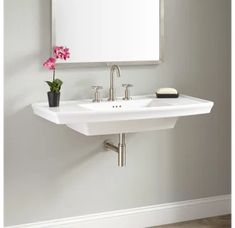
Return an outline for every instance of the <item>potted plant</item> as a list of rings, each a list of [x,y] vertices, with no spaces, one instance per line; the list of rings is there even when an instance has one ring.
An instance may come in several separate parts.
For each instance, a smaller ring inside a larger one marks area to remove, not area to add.
[[[46,81],[46,82],[50,88],[50,91],[47,93],[48,97],[49,107],[57,107],[59,106],[60,98],[60,90],[63,83],[60,79],[56,78],[58,79],[55,78],[56,64],[56,60],[59,59],[67,60],[70,56],[69,49],[63,46],[57,46],[53,48],[53,57],[48,58],[43,64],[44,67],[48,69],[53,71],[53,76],[52,81]]]

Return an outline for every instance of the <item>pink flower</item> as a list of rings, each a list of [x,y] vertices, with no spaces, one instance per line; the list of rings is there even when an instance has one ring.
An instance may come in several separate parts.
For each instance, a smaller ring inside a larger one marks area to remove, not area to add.
[[[56,59],[54,57],[50,57],[50,58],[46,60],[43,64],[44,67],[50,70],[54,70],[55,69],[55,65]]]
[[[58,58],[61,59],[67,60],[65,59],[70,58],[69,48],[67,48],[63,46],[56,46],[55,48],[54,46],[53,53],[55,58],[58,59]]]
[[[65,46],[64,51],[64,57],[63,57],[65,61],[67,58],[70,58],[70,55],[69,48],[66,48]]]

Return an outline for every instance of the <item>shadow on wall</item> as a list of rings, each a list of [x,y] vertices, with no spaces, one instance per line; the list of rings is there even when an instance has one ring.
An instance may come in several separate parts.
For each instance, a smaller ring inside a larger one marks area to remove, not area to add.
[[[202,194],[204,197],[211,196],[211,191],[215,195],[227,194],[227,189],[229,189],[230,175],[225,175],[230,172],[230,167],[224,164],[229,164],[230,154],[230,138],[228,130],[227,130],[229,126],[223,125],[218,121],[219,117],[218,113],[220,108],[215,104],[210,114],[205,115],[191,116],[183,117],[178,121],[174,130],[176,132],[171,139],[172,155],[168,158],[168,162],[173,165],[170,167],[171,173],[168,178],[171,180],[171,186],[172,192],[177,192],[178,198],[179,200],[200,198]],[[215,164],[224,168],[216,173],[214,171]],[[174,173],[178,173],[176,177]],[[219,184],[223,181],[223,185]]]
[[[20,73],[27,72],[27,70],[29,70],[31,66],[35,64],[35,59],[39,59],[40,55],[37,53],[29,53],[29,54],[22,56],[16,57],[10,61],[9,62],[5,61],[4,67],[4,71],[6,75],[7,73],[7,78],[8,80],[12,78],[17,77]],[[16,72],[16,68],[17,70],[17,75]],[[26,63],[28,64],[25,64]]]
[[[51,0],[40,0],[39,2],[38,0],[39,8],[39,25],[38,25],[40,37],[39,42],[40,42],[39,46],[40,58],[40,62],[42,62],[50,55],[51,51],[51,42],[52,44],[51,35],[51,25],[47,22],[51,22]],[[42,68],[40,64],[40,69]]]
[[[5,117],[6,124],[5,135],[5,151],[7,151],[6,156],[5,154],[6,168],[12,162],[18,161],[18,173],[24,172],[28,169],[29,172],[40,172],[40,169],[48,168],[47,176],[52,176],[57,175],[57,172],[66,172],[76,166],[76,168],[82,166],[93,157],[104,151],[101,143],[104,137],[101,136],[97,137],[87,137],[66,127],[65,125],[57,125],[34,115],[31,106],[27,106],[27,107],[17,112],[10,116]],[[37,159],[37,163],[33,163],[31,162]],[[16,154],[16,150],[20,152]]]
[[[21,73],[26,72],[31,66],[35,64],[35,60],[38,60],[38,63],[44,62],[44,59],[48,57],[50,53],[51,44],[50,23],[50,14],[51,9],[50,4],[50,0],[41,0],[37,2],[39,11],[38,18],[34,17],[33,21],[37,19],[39,25],[34,28],[29,28],[26,34],[25,30],[21,31],[22,29],[19,27],[19,40],[15,47],[13,45],[12,49],[14,49],[15,55],[12,55],[10,61],[5,60],[4,66],[4,70],[7,74],[8,79]],[[40,37],[37,39],[39,43],[37,43],[33,41],[30,45],[33,43],[34,49],[33,51],[27,52],[27,50],[30,50],[25,42],[23,44],[22,40],[27,40],[27,37],[34,36],[36,32]],[[16,8],[21,7],[21,11],[18,12],[23,14],[26,9],[22,8],[23,5],[30,7],[31,4],[33,4],[31,0],[24,0],[17,5],[13,0],[11,4],[9,0],[9,5],[14,4]],[[5,24],[4,28],[5,32],[5,37],[8,32],[10,33],[17,28],[10,27]],[[4,42],[5,46],[8,42],[12,43],[13,42],[10,38],[10,41],[7,40],[8,37],[6,37]],[[42,71],[41,64],[38,64],[38,71]],[[31,25],[30,23],[26,26],[30,27]],[[20,17],[18,14],[15,18]],[[30,16],[30,14],[25,17]],[[17,69],[17,74],[15,73]],[[8,50],[5,50],[6,53]],[[25,25],[18,25],[23,26]]]
[[[14,217],[15,224],[35,221],[46,220],[45,215],[50,214],[51,208],[63,208],[62,204],[59,199],[64,195],[64,186],[71,184],[69,179],[66,183],[66,178],[74,175],[73,183],[77,185],[79,189],[82,189],[81,183],[76,180],[87,178],[87,167],[90,167],[89,163],[93,163],[97,156],[102,158],[104,153],[102,146],[103,137],[86,137],[70,129],[63,125],[57,125],[34,115],[30,105],[5,117],[5,141],[4,148],[5,154],[4,158],[5,192],[5,219],[9,221]],[[27,215],[31,212],[35,217],[29,218]],[[47,205],[49,200],[51,205]]]

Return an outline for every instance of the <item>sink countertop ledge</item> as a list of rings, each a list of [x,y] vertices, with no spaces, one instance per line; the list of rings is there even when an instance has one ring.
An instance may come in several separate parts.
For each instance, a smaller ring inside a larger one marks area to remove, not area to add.
[[[68,101],[62,101],[59,107],[51,108],[49,107],[47,102],[31,104],[35,114],[52,122],[58,124],[67,124],[88,121],[88,122],[105,121],[128,120],[139,119],[164,118],[171,117],[176,117],[209,113],[213,106],[213,101],[204,100],[197,98],[184,95],[180,95],[179,98],[157,98],[152,95],[147,95],[145,96],[134,96],[132,100],[125,101],[120,98],[117,100],[112,102],[108,101],[104,101],[99,103],[93,103],[91,99]]]

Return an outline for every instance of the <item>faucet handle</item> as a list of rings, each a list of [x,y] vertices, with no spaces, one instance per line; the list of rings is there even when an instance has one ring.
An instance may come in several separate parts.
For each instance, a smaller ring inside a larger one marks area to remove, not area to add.
[[[91,88],[95,90],[94,99],[93,98],[92,102],[101,102],[100,94],[100,90],[104,88],[101,86],[92,86]]]
[[[130,97],[130,93],[129,88],[134,86],[131,84],[122,84],[122,87],[125,87],[125,98],[124,96],[123,100],[130,100],[133,98]]]
[[[92,86],[91,88],[97,91],[103,89],[103,87],[101,86]]]
[[[122,84],[122,87],[125,87],[126,89],[130,87],[133,87],[133,84]]]

